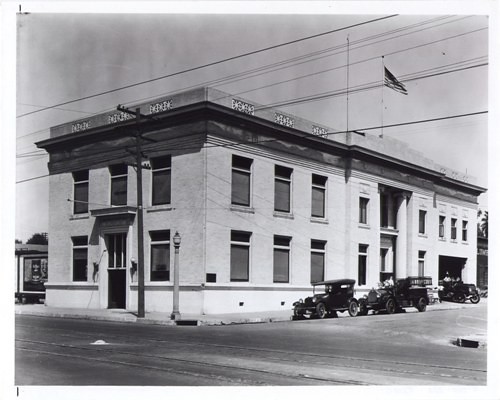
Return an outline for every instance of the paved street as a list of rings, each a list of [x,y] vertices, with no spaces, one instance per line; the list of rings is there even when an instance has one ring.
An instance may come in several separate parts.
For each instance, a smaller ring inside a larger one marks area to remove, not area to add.
[[[486,337],[486,303],[461,309],[441,310],[390,315],[371,315],[363,317],[220,326],[164,326],[18,315],[16,319],[16,385],[156,385],[161,386],[300,385],[486,385],[487,353],[485,348],[474,349],[458,347],[451,343],[457,337]]]

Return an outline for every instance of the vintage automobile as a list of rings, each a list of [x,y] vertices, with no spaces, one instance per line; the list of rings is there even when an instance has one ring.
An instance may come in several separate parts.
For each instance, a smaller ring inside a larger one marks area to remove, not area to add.
[[[440,301],[451,301],[456,302],[463,303],[467,300],[470,300],[472,304],[477,304],[480,300],[480,296],[478,290],[474,284],[466,284],[462,282],[450,282],[440,281],[440,290],[438,290],[438,296]]]
[[[369,310],[377,311],[385,310],[389,315],[408,307],[415,307],[420,312],[424,312],[429,303],[429,299],[427,287],[432,285],[432,279],[429,277],[408,277],[403,279],[398,279],[394,285],[390,286],[380,287],[377,289],[371,289],[368,294],[359,300],[359,315],[367,315]]]
[[[293,304],[294,308],[294,314],[293,319],[302,319],[306,316],[313,318],[337,317],[337,312],[348,311],[349,315],[353,317],[357,315],[359,308],[358,301],[354,296],[354,286],[356,281],[352,279],[340,279],[338,280],[332,280],[317,282],[313,283],[313,296],[308,297],[304,300],[301,299]],[[324,286],[324,291],[318,289]]]

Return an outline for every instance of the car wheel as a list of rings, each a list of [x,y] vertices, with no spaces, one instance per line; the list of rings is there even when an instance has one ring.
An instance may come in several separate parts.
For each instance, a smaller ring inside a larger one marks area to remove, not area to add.
[[[425,299],[424,298],[420,298],[418,301],[417,306],[418,307],[416,307],[419,312],[425,312],[427,304]]]
[[[394,299],[393,298],[389,298],[386,303],[386,305],[385,307],[388,314],[392,314],[395,312],[396,308],[396,304]]]
[[[459,293],[454,296],[454,301],[461,303],[464,303],[466,299],[464,294]]]
[[[318,303],[316,307],[316,314],[318,318],[323,319],[327,316],[327,312],[326,307],[324,303]]]
[[[358,304],[355,300],[351,300],[348,305],[348,312],[351,317],[355,317],[357,316],[359,312],[359,308]]]
[[[470,297],[471,304],[475,304],[479,303],[480,300],[480,296],[477,294],[476,294]]]

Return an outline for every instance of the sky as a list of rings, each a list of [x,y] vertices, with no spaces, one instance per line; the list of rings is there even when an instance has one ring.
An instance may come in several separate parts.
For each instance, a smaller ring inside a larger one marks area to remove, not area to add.
[[[266,105],[350,88],[349,98],[345,93],[320,100],[276,108],[339,130],[363,128],[487,111],[489,89],[488,64],[490,43],[489,16],[470,13],[456,15],[438,10],[434,13],[402,13],[391,10],[361,14],[352,11],[340,15],[322,7],[312,14],[308,8],[297,9],[294,14],[283,14],[290,8],[276,9],[277,13],[239,13],[237,8],[231,13],[202,14],[196,11],[173,13],[106,13],[96,7],[96,13],[56,12],[32,12],[16,15],[16,49],[15,168],[15,237],[25,242],[33,233],[48,231],[48,156],[33,144],[49,137],[49,127],[116,108],[118,104],[129,105],[188,88],[206,85]],[[437,163],[475,177],[477,186],[488,187],[488,113],[473,116],[385,129],[383,134],[403,141]],[[311,38],[226,62],[104,95],[45,109],[52,106],[262,49],[317,35]],[[407,96],[387,88],[355,92],[357,86],[382,82],[384,65],[399,79],[409,76],[435,75],[406,82]],[[259,68],[259,71],[239,79],[216,83],[212,81]],[[488,194],[480,196],[480,209],[488,210]],[[444,74],[437,73],[465,67],[471,68]],[[277,62],[288,63],[272,67]],[[369,22],[387,16],[384,20]]]

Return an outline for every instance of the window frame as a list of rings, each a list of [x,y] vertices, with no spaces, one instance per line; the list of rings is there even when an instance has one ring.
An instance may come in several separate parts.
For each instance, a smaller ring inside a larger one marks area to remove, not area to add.
[[[152,206],[171,205],[172,187],[172,159],[171,155],[160,156],[151,158],[151,202]],[[165,201],[155,201],[155,175],[164,172],[168,172],[168,192]],[[155,163],[160,163],[165,160],[168,160],[167,166],[160,166],[157,168],[155,167]]]
[[[370,198],[365,196],[360,196],[359,199],[359,223],[364,225],[368,225],[369,219],[369,208]]]
[[[128,199],[128,165],[123,163],[119,164],[109,165],[110,181],[110,206],[122,206],[127,205]],[[124,198],[125,196],[124,202],[116,202],[117,195],[114,194],[113,186],[117,184],[117,180],[118,181],[125,179],[125,191]],[[125,168],[125,173],[120,173],[112,170],[120,168],[120,167]]]
[[[419,250],[418,253],[418,276],[421,277],[425,276],[425,260],[427,251]]]
[[[327,241],[321,240],[311,239],[310,264],[310,280],[311,284],[316,282],[320,282],[325,280],[325,276],[326,254],[326,249]],[[313,268],[313,255],[318,255],[318,254],[322,256],[322,262],[320,278],[316,280],[313,280],[314,273]]]
[[[285,284],[290,282],[291,255],[291,246],[292,238],[288,236],[278,235],[274,235],[273,238],[273,283]],[[280,272],[282,266],[279,266],[280,270],[277,269],[276,261],[276,254],[282,254],[287,253],[286,278],[286,280],[281,280],[277,279],[277,272]],[[287,244],[283,244],[286,240]],[[280,244],[280,240],[282,243]]]
[[[311,187],[311,217],[316,218],[320,218],[324,219],[327,217],[326,214],[327,206],[326,208],[327,198],[327,188],[328,178],[329,177],[317,174],[312,174]],[[315,201],[314,194],[315,192],[321,195],[322,206],[321,215],[315,215],[314,211],[315,209],[314,205]],[[317,181],[320,179],[325,181],[322,183]],[[316,182],[314,181],[316,177]]]
[[[73,215],[87,214],[89,211],[89,169],[72,172],[73,182]],[[86,192],[82,199],[77,198],[77,188],[86,186]],[[84,179],[80,179],[77,175],[82,175],[82,173],[86,175]]]
[[[72,282],[87,282],[88,280],[88,243],[88,236],[84,235],[79,236],[71,236],[72,248]],[[84,254],[81,250],[85,250],[85,258],[77,258],[74,256],[78,253]],[[82,260],[85,259],[85,266],[79,265],[80,266],[75,265],[77,260]],[[81,272],[82,279],[77,279],[78,275],[79,277]],[[80,271],[79,270],[77,274],[77,269],[83,269],[86,271]]]
[[[361,286],[366,285],[367,275],[368,257],[368,253],[369,245],[365,244],[358,244],[358,285]]]
[[[274,211],[282,213],[290,214],[292,209],[292,189],[293,169],[283,166],[275,164],[274,181]],[[280,184],[287,188],[286,193],[284,190],[282,194],[285,198],[286,197],[285,201],[288,204],[284,207],[281,207],[281,204],[278,204],[278,199],[281,200],[283,196],[278,196],[278,184]]]
[[[462,220],[462,241],[464,242],[468,242],[468,220]]]
[[[457,239],[457,225],[458,219],[456,218],[451,218],[450,223],[450,238],[452,241],[456,241]]]
[[[427,211],[422,209],[419,209],[418,220],[418,231],[419,235],[424,235],[426,234],[427,216]]]
[[[170,282],[171,262],[170,230],[166,229],[162,230],[153,230],[149,231],[150,243],[150,282]],[[152,269],[154,266],[153,262],[155,261],[153,256],[154,254],[153,249],[160,246],[164,246],[167,245],[167,252],[168,256],[166,262],[166,271]],[[160,279],[163,271],[167,278]],[[157,238],[162,235],[166,236],[166,238]],[[156,277],[157,274],[160,277]]]
[[[446,216],[442,215],[439,215],[438,226],[438,235],[439,239],[445,239],[446,225]]]
[[[252,201],[252,179],[253,159],[248,158],[233,154],[232,156],[231,173],[231,205],[242,207],[251,207]],[[240,176],[247,176],[248,182],[248,195],[247,193],[248,201],[237,201],[239,200],[237,195],[235,195],[235,178],[234,180],[235,173]],[[246,163],[249,164],[248,167],[242,165]],[[239,163],[241,165],[236,165]]]
[[[230,233],[230,282],[249,282],[250,280],[251,250],[252,232],[243,231],[239,230],[231,230]],[[241,272],[237,267],[237,266],[233,264],[233,249],[245,249],[246,253],[246,265]],[[243,271],[243,278],[234,278],[233,276],[236,272],[240,273]],[[244,238],[246,240],[240,240],[240,238]]]

